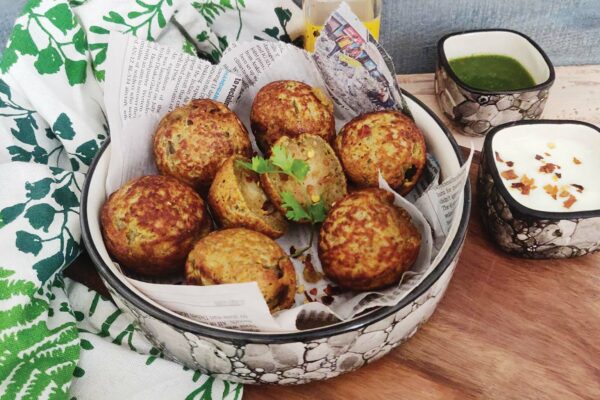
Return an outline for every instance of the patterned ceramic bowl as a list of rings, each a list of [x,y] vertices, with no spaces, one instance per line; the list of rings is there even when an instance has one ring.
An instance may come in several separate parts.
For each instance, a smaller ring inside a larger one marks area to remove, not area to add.
[[[437,46],[438,60],[435,77],[435,91],[441,108],[448,117],[460,126],[464,134],[472,136],[484,136],[494,127],[509,122],[527,119],[539,119],[545,106],[549,91],[555,80],[554,67],[545,53],[532,39],[521,33],[509,30],[495,29],[491,30],[475,30],[449,34],[440,39]],[[451,59],[481,54],[505,55],[518,60],[531,74],[535,82],[534,86],[518,90],[491,92],[474,88],[468,85],[455,74],[448,63]]]
[[[543,120],[514,122],[497,127],[490,131],[485,140],[477,183],[483,223],[493,239],[504,251],[528,258],[566,258],[580,256],[600,250],[600,181],[597,176],[600,169],[600,129],[584,122]]]
[[[412,336],[431,315],[444,294],[454,271],[466,233],[470,210],[470,186],[467,184],[459,202],[458,214],[445,244],[434,262],[436,266],[430,275],[404,299],[393,307],[378,308],[352,320],[324,327],[287,334],[252,333],[211,327],[169,311],[145,296],[130,284],[117,272],[103,244],[99,223],[99,210],[106,198],[105,181],[110,155],[110,145],[106,143],[89,170],[83,192],[81,211],[83,240],[90,255],[115,302],[121,309],[134,317],[142,331],[154,345],[161,349],[166,357],[177,361],[189,367],[225,379],[245,383],[299,384],[331,378],[356,369],[383,356]],[[407,93],[406,98],[418,125],[425,134],[428,148],[438,159],[444,176],[456,174],[462,162],[461,152],[449,132],[429,109]]]

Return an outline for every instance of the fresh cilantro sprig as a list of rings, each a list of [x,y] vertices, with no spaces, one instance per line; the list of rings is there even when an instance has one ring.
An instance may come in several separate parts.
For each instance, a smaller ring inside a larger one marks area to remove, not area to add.
[[[284,173],[294,178],[299,182],[303,182],[310,170],[309,166],[305,161],[296,159],[289,155],[283,147],[279,146],[274,146],[272,150],[272,154],[270,158],[266,159],[264,157],[258,156],[253,157],[250,163],[242,161],[238,161],[240,165],[259,174],[274,173]]]
[[[303,182],[307,175],[310,170],[309,166],[306,162],[302,160],[294,159],[291,155],[287,153],[283,147],[279,146],[274,146],[272,150],[272,155],[270,159],[274,165],[278,167],[287,174],[296,178],[299,182]]]
[[[260,174],[278,173],[283,173],[292,177],[299,182],[302,183],[310,170],[310,166],[303,160],[294,159],[282,146],[274,146],[270,158],[266,159],[260,156],[256,156],[252,158],[251,162],[237,161],[241,166]],[[314,225],[323,222],[326,216],[326,209],[325,204],[322,199],[305,207],[301,204],[291,192],[281,192],[282,207],[286,210],[286,218],[295,222],[307,221]],[[312,229],[309,245],[305,248],[295,252],[292,257],[297,258],[312,247],[314,236],[314,229]]]
[[[313,226],[324,221],[326,217],[326,209],[323,200],[321,199],[316,203],[311,204],[306,208],[301,205],[297,200],[294,195],[288,192],[281,193],[283,202],[282,205],[287,210],[286,217],[291,220],[296,222],[308,220]],[[304,248],[296,251],[291,256],[294,258],[298,258],[312,247],[314,238],[315,229],[311,229],[309,244]]]
[[[311,204],[306,208],[301,205],[297,200],[294,195],[289,192],[280,193],[283,201],[282,205],[287,210],[286,217],[291,220],[296,222],[308,220],[313,225],[325,221],[326,213],[325,205],[322,199],[317,202],[318,203]]]
[[[280,172],[272,163],[269,159],[265,159],[260,156],[254,156],[250,163],[238,159],[238,164],[249,170],[253,171],[259,174],[272,173],[278,173]]]

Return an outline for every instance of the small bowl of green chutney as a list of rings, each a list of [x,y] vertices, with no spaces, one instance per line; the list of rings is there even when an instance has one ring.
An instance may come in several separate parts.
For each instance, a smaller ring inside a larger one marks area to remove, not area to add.
[[[435,89],[437,98],[441,108],[446,115],[459,126],[464,134],[472,136],[484,136],[495,127],[512,121],[539,119],[542,113],[555,78],[554,67],[545,52],[529,37],[519,32],[502,29],[487,29],[451,33],[438,40],[438,61],[435,77]]]

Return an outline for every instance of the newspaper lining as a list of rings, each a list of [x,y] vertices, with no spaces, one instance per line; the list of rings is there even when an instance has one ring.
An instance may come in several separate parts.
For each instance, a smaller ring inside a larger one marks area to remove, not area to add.
[[[105,190],[110,194],[129,180],[139,176],[156,173],[152,153],[152,136],[161,118],[168,112],[194,98],[210,98],[223,102],[236,112],[244,124],[248,127],[251,104],[258,90],[269,82],[282,79],[295,79],[326,90],[335,102],[336,125],[338,129],[358,114],[381,109],[396,109],[410,114],[397,83],[391,60],[373,40],[347,5],[342,4],[327,22],[313,54],[283,43],[255,41],[233,44],[225,53],[220,64],[215,66],[191,56],[129,36],[111,33],[109,46],[105,100],[111,132],[111,157]],[[457,174],[439,184],[440,168],[434,158],[429,154],[426,173],[412,197],[404,198],[393,191],[380,176],[380,187],[393,193],[396,205],[407,210],[423,239],[418,259],[398,285],[387,289],[362,293],[335,291],[336,285],[325,277],[314,283],[306,282],[302,276],[308,262],[318,273],[322,273],[316,240],[302,259],[292,259],[298,279],[298,287],[303,289],[296,295],[294,308],[271,315],[256,283],[248,283],[210,286],[189,286],[143,282],[137,279],[127,278],[132,285],[157,303],[188,318],[219,327],[252,331],[295,331],[303,327],[312,327],[348,319],[370,308],[396,304],[427,276],[456,216],[456,208],[467,177],[471,156]],[[277,241],[287,253],[308,246],[311,226],[293,225],[288,233]],[[252,134],[253,149],[258,150]]]
[[[135,177],[156,173],[152,153],[152,135],[161,118],[169,111],[196,98],[210,98],[221,102],[229,106],[238,98],[242,87],[242,78],[223,68],[170,48],[122,34],[112,33],[107,58],[107,73],[104,97],[111,134],[111,158],[106,186],[107,193],[112,193],[128,181]]]

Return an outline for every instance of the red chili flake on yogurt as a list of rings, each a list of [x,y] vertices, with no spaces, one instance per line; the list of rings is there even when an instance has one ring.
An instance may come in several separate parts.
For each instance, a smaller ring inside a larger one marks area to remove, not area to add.
[[[516,182],[518,183],[512,183],[511,187],[517,189],[524,195],[529,195],[532,188],[532,186],[528,185],[525,184],[521,182]]]
[[[496,161],[500,162],[504,162],[504,161],[501,157],[499,153],[496,151],[495,153],[495,157]]]
[[[570,192],[566,189],[563,187],[560,192],[559,197],[564,198],[571,196]]]
[[[556,174],[555,172],[555,176],[559,179],[563,178],[562,177],[562,174],[557,172]]]
[[[318,291],[317,288],[313,288],[308,292],[312,295],[317,295]]]
[[[514,162],[510,161],[507,161],[506,164],[508,167],[512,167],[514,166]]]
[[[575,188],[578,191],[576,192],[582,193],[584,191],[584,187],[582,185],[576,184],[571,184],[571,186]]]
[[[547,194],[548,194],[555,200],[557,199],[558,189],[559,188],[555,185],[548,184],[543,187]]]
[[[544,157],[540,155],[536,154],[535,157],[535,159],[539,161],[544,159]]]
[[[573,163],[576,165],[580,165],[582,162],[578,159],[575,157],[573,157]]]
[[[518,183],[512,183],[511,186],[513,188],[521,190],[524,186],[524,184],[520,182],[516,182]]]
[[[514,172],[515,171],[511,169],[509,170],[503,171],[501,174],[501,176],[507,180],[513,180],[518,178],[518,175]]]
[[[555,169],[560,169],[560,166],[557,165],[553,163],[546,163],[539,168],[539,172],[546,173],[553,173]]]
[[[517,189],[524,195],[529,195],[531,190],[538,188],[534,184],[535,181],[534,178],[530,178],[526,175],[523,175],[520,182],[516,183],[512,183],[511,187]]]
[[[577,201],[576,197],[572,195],[570,195],[568,199],[563,203],[563,206],[568,209]]]

